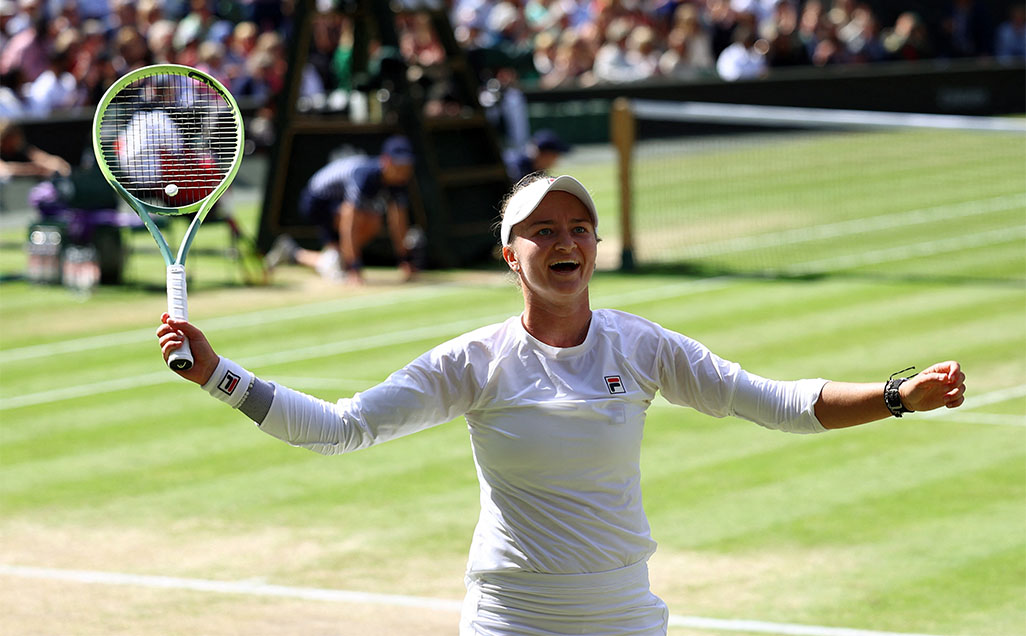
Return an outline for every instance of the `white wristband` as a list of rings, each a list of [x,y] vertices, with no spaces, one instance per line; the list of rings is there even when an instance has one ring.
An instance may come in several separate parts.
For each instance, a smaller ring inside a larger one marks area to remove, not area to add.
[[[237,408],[244,400],[250,389],[254,380],[253,374],[231,360],[221,356],[217,367],[203,387],[210,395],[229,405],[233,408]]]

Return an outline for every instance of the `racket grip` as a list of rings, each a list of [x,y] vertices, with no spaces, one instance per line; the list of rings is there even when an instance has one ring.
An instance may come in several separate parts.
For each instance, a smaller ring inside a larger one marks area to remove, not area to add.
[[[188,320],[187,294],[185,270],[184,266],[179,264],[167,265],[167,285],[168,313],[171,318],[184,321]],[[168,358],[168,365],[172,370],[183,371],[190,369],[194,362],[188,338],[184,338],[182,346],[170,354]]]

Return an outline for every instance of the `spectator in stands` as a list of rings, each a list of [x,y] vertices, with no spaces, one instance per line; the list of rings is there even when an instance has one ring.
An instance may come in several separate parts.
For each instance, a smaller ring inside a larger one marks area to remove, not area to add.
[[[989,12],[983,2],[975,0],[953,0],[947,14],[942,21],[939,37],[939,46],[943,55],[954,57],[990,56],[993,52],[994,26]]]
[[[115,48],[114,65],[120,75],[145,66],[151,63],[150,50],[136,27],[127,25],[118,29],[114,42]],[[194,59],[191,65],[196,64]]]
[[[818,0],[807,0],[802,9],[798,27],[798,36],[804,45],[808,59],[810,59],[820,38],[825,19],[822,3]]]
[[[855,0],[832,0],[831,7],[826,13],[825,17],[828,24],[832,25],[835,29],[839,29],[851,21],[856,5]]]
[[[198,49],[198,62],[196,67],[212,76],[231,90],[230,79],[225,61],[225,48],[224,44],[216,40],[205,40],[200,45]]]
[[[300,196],[299,209],[301,215],[319,228],[323,247],[321,251],[303,249],[288,235],[279,236],[265,261],[271,270],[282,263],[294,263],[310,267],[330,281],[345,281],[358,285],[363,284],[362,255],[364,247],[379,234],[386,222],[400,269],[407,280],[414,274],[412,256],[406,242],[409,231],[407,186],[412,178],[414,157],[410,140],[401,136],[392,136],[385,141],[379,156],[351,155],[331,161],[312,176]]]
[[[164,20],[163,6],[159,0],[140,0],[137,9],[137,20],[136,25],[142,36],[147,39],[149,38],[149,32],[153,25]]]
[[[255,54],[264,53],[269,54],[273,63],[262,79],[268,84],[272,94],[277,94],[284,86],[287,69],[287,53],[282,35],[274,31],[264,31],[258,36],[254,49]]]
[[[883,45],[891,58],[896,60],[911,61],[926,59],[933,56],[934,50],[927,31],[921,18],[914,12],[909,11],[900,14],[892,28],[885,30],[882,36]]]
[[[700,76],[701,70],[689,62],[689,50],[691,43],[683,29],[675,28],[668,34],[668,47],[659,58],[658,65],[659,75],[668,78],[682,80],[691,80]]]
[[[758,24],[767,20],[771,17],[781,0],[731,0],[730,4],[733,11],[739,14],[743,13],[752,16]]]
[[[1003,59],[1018,57],[1025,39],[1014,18],[994,31],[983,0],[951,0],[949,12],[933,7],[930,23],[938,23],[934,32],[915,13],[905,12],[886,30],[868,3],[849,0],[459,0],[452,3],[451,16],[457,40],[469,50],[499,51],[511,59],[519,83],[537,82],[541,87],[592,86],[597,82],[631,81],[659,74],[683,79],[702,75],[694,70],[712,68],[739,32],[750,31],[762,38],[766,67],[926,59],[931,57],[997,54]],[[265,100],[283,87],[286,59],[283,38],[291,28],[278,0],[250,0],[240,4],[211,0],[0,0],[0,29],[8,37],[0,52],[0,74],[6,82],[1,109],[14,114],[32,82],[51,66],[49,56],[62,34],[75,30],[82,36],[71,50],[69,73],[80,82],[89,77],[90,86],[80,87],[81,103],[91,105],[98,99],[95,80],[110,73],[87,67],[94,60],[117,76],[146,63],[206,64],[221,51],[202,42],[221,42],[225,47],[223,66],[233,91],[240,86],[243,94]],[[459,115],[470,96],[445,73],[442,47],[426,15],[407,12],[396,16],[402,51],[425,91]],[[316,31],[315,65],[325,93],[335,86],[348,91],[352,84],[352,47]],[[270,45],[257,48],[258,38],[271,38]],[[168,42],[168,28],[174,28],[173,45]],[[736,49],[725,59],[755,57],[737,55]],[[452,93],[453,101],[439,97]],[[494,77],[481,77],[482,85]]]
[[[173,40],[175,51],[175,59],[177,63],[189,66],[194,66],[198,63],[199,55],[199,47],[202,40],[201,27],[195,22],[190,23],[178,23]]]
[[[154,63],[174,63],[176,59],[176,54],[173,42],[174,36],[176,29],[176,25],[169,20],[159,20],[150,26],[147,35],[147,43]]]
[[[1023,61],[1026,57],[1026,5],[1016,5],[1010,9],[1008,19],[999,26],[996,34],[995,57],[1003,62]]]
[[[617,18],[609,26],[605,33],[605,42],[597,52],[594,59],[594,78],[600,82],[619,83],[632,81],[642,78],[638,70],[631,63],[628,58],[628,40],[631,34],[631,25],[625,18]]]
[[[654,30],[647,26],[641,25],[633,29],[628,40],[627,62],[635,69],[635,75],[634,82],[655,77],[659,71],[659,57],[661,53],[656,47]]]
[[[258,34],[257,26],[253,23],[244,21],[237,24],[228,38],[226,56],[226,68],[233,87],[239,85],[246,73],[246,64],[255,47]]]
[[[47,51],[48,45],[46,38],[46,18],[41,11],[36,11],[32,16],[32,21],[28,26],[11,35],[0,52],[0,73],[6,74],[18,67],[22,81],[31,82],[50,67],[50,62]]]
[[[553,72],[555,65],[555,61],[558,39],[549,31],[543,31],[534,38],[534,49],[532,57],[533,65],[539,77],[544,77]]]
[[[710,73],[714,70],[715,62],[710,34],[703,25],[695,5],[687,4],[681,4],[674,13],[674,24],[668,44],[672,47],[673,43],[672,34],[675,32],[679,33],[683,40],[685,52],[683,56],[683,62],[689,67],[704,75]]]
[[[103,24],[100,20],[94,19],[88,19],[83,22],[81,27],[82,41],[80,52],[84,52],[88,54],[88,59],[94,59],[102,53],[108,51],[107,39]]]
[[[805,65],[809,64],[809,58],[803,43],[798,33],[799,14],[796,6],[788,2],[780,2],[777,7],[772,19],[764,22],[760,25],[760,35],[768,42],[767,65],[774,68],[783,67]]]
[[[765,74],[767,67],[766,55],[768,51],[768,43],[764,40],[759,40],[751,30],[746,27],[738,29],[735,35],[735,42],[721,53],[717,61],[716,69],[721,78],[727,81],[734,81],[742,79],[751,79],[761,77]]]
[[[712,42],[712,54],[717,59],[722,52],[733,43],[733,35],[736,24],[736,13],[732,10],[728,0],[707,0],[707,22]]]
[[[138,17],[137,8],[135,0],[110,0],[110,12],[106,17],[107,29],[109,33],[115,33],[120,29],[126,27],[138,28]]]
[[[824,66],[848,63],[852,60],[846,48],[837,36],[832,28],[829,33],[820,39],[813,52],[812,59],[812,63],[816,66]]]
[[[313,44],[307,60],[308,69],[306,74],[317,86],[305,91],[325,96],[339,87],[339,81],[333,66],[334,55],[339,46],[342,33],[340,16],[328,14],[319,14],[313,18],[312,30]]]
[[[864,5],[856,7],[848,24],[841,28],[838,33],[852,57],[852,61],[861,63],[882,61],[886,58],[887,53],[880,39],[879,22],[869,7]]]
[[[570,145],[563,141],[553,130],[544,129],[536,132],[532,137],[530,143],[520,150],[512,149],[505,152],[503,157],[510,180],[514,183],[519,182],[525,176],[538,172],[546,173],[555,167],[561,157],[572,149]]]
[[[596,78],[593,72],[594,54],[585,41],[579,37],[575,31],[569,30],[562,33],[559,38],[553,63],[553,68],[550,74],[542,77],[540,81],[542,87],[552,87],[569,85],[590,86],[595,83]]]
[[[10,120],[0,118],[0,184],[14,177],[30,177],[49,178],[56,174],[67,177],[71,172],[71,165],[60,157],[46,152],[35,146],[28,144],[20,127]]]
[[[25,114],[25,107],[19,93],[19,90],[23,83],[21,82],[19,69],[14,69],[6,73],[0,74],[0,118],[7,119],[19,118]]]
[[[25,96],[26,114],[45,115],[56,109],[66,109],[80,104],[80,95],[75,77],[69,72],[71,59],[79,37],[77,30],[67,30],[62,33],[50,51],[48,68],[26,87]]]
[[[183,48],[189,43],[195,41],[198,49],[198,43],[206,38],[208,32],[218,19],[213,13],[210,0],[190,0],[189,5],[190,9],[188,14],[179,22],[175,38],[175,44],[177,48]]]
[[[524,5],[524,16],[530,30],[536,33],[550,33],[554,30],[561,30],[560,22],[565,18],[565,14],[560,3],[550,0],[528,0]]]

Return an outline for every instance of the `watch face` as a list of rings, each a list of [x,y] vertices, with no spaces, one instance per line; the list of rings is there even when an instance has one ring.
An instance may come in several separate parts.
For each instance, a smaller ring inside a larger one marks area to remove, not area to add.
[[[904,379],[900,380],[889,380],[886,384],[884,394],[885,404],[894,416],[901,417],[901,413],[912,412],[905,408],[901,400],[898,388]]]

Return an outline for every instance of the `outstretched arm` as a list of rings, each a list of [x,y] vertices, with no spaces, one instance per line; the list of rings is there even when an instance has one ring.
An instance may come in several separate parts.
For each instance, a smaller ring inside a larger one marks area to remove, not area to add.
[[[202,386],[210,395],[240,411],[255,422],[262,431],[285,442],[324,454],[336,454],[357,450],[446,422],[466,412],[472,404],[475,393],[474,383],[468,380],[468,364],[461,349],[439,346],[392,374],[383,382],[350,398],[331,403],[261,379],[235,362],[216,355],[200,329],[187,322],[171,320],[165,313],[157,332],[165,361],[170,353],[180,347],[184,335],[191,341],[195,363],[191,370],[178,374]]]
[[[884,383],[856,383],[828,382],[823,388],[815,407],[815,415],[826,429],[834,429],[854,426],[890,417],[891,413],[884,402]],[[935,364],[901,384],[899,391],[903,405],[912,412],[929,411],[940,407],[955,408],[964,403],[965,377],[956,361],[948,361]]]

